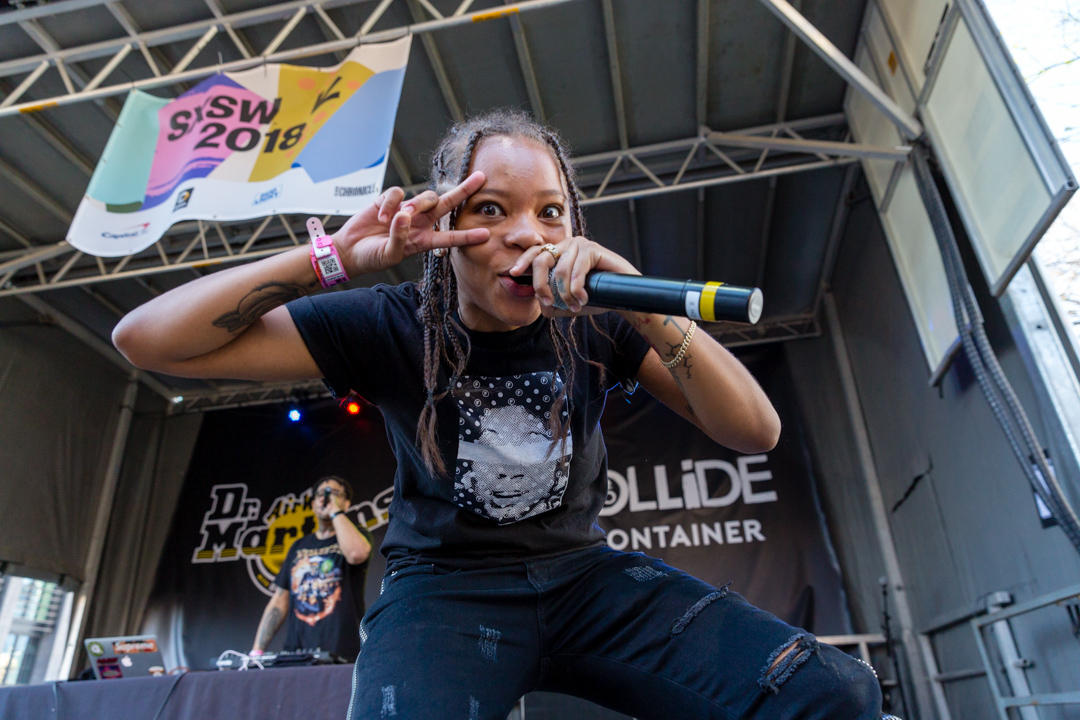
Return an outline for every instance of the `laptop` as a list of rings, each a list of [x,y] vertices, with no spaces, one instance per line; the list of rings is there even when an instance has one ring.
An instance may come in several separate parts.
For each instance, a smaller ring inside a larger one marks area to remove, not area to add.
[[[85,639],[84,645],[97,680],[110,679],[155,676],[165,675],[164,663],[155,635],[141,635]]]

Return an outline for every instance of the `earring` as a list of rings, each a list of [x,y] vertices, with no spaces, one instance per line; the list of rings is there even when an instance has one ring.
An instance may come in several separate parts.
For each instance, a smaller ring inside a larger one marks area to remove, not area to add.
[[[431,251],[435,257],[440,258],[444,256],[446,252],[446,248],[435,248]]]

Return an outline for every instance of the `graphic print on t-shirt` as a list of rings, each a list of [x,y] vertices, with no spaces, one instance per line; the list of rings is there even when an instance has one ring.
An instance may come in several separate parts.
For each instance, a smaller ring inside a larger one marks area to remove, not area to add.
[[[571,436],[553,446],[547,425],[555,398],[564,383],[556,372],[547,371],[500,377],[463,376],[457,379],[451,391],[459,409],[459,440],[453,501],[461,507],[504,526],[560,507],[566,487],[573,445]]]
[[[336,543],[326,547],[315,549],[304,548],[297,551],[291,573],[291,591],[294,613],[299,620],[313,627],[322,619],[332,614],[342,595],[342,571],[331,555],[341,553],[340,546]]]

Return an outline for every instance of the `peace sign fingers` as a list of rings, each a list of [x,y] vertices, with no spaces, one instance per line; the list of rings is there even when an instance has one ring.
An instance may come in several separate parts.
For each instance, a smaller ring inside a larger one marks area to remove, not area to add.
[[[417,214],[422,214],[433,224],[442,217],[464,202],[484,185],[486,178],[482,172],[474,172],[462,182],[441,196],[430,190],[420,194],[405,203],[404,206],[411,206],[415,208]]]
[[[408,241],[402,244],[405,254],[409,255],[434,249],[455,247],[482,242],[488,239],[490,232],[486,229],[479,229],[444,231],[431,229],[449,212],[460,205],[484,185],[486,178],[482,172],[475,172],[454,188],[440,196],[431,190],[425,191],[401,205],[400,215],[409,214],[409,222],[403,222],[399,225],[396,217],[391,229],[391,242],[395,244],[401,241],[403,229],[408,233]]]

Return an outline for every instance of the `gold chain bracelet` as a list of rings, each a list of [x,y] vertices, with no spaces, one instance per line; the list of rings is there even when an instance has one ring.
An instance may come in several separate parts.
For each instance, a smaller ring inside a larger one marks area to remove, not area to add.
[[[676,356],[669,362],[662,362],[663,367],[670,370],[680,363],[683,360],[691,342],[697,326],[695,321],[691,321],[689,327],[684,336],[683,341]]]

